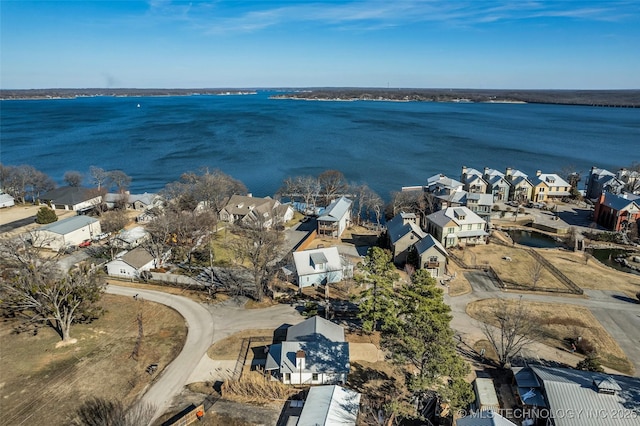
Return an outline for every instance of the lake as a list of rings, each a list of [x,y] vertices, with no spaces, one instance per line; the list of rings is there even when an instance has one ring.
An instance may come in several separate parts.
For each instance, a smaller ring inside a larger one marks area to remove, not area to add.
[[[187,171],[196,171],[202,167],[220,170],[242,181],[257,196],[273,195],[287,176],[316,175],[327,169],[341,170],[350,182],[368,185],[386,199],[403,186],[420,185],[437,172],[459,180],[462,165],[479,169],[486,166],[500,170],[510,166],[534,176],[537,169],[550,174],[570,167],[585,175],[593,164],[612,171],[640,160],[640,109],[530,104],[402,102],[366,101],[344,102],[269,99],[270,91],[254,95],[161,97],[89,97],[70,99],[0,101],[0,161],[6,165],[30,164],[48,174],[60,184],[65,171],[76,170],[86,174],[91,164],[106,169],[121,169],[132,177],[131,192],[157,191]]]

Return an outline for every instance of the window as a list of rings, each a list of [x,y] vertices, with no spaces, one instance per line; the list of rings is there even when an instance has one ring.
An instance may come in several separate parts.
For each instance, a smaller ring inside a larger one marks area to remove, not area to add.
[[[312,381],[317,381],[318,379],[318,373],[313,373],[312,376]]]
[[[122,268],[120,270],[120,274],[126,274],[126,270]]]
[[[285,373],[284,377],[284,381],[286,382],[290,382],[291,378],[291,374],[289,373]]]
[[[455,228],[448,228],[448,234],[453,234],[455,232]]]
[[[477,227],[478,230],[483,229],[483,225],[482,224],[478,224]]]
[[[472,224],[468,224],[467,226],[467,230],[472,230]]]
[[[429,258],[429,262],[438,262],[438,257],[436,256],[430,256]]]

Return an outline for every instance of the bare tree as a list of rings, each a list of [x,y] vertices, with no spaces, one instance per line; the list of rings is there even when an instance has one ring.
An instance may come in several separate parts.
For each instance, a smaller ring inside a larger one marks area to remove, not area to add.
[[[104,186],[109,181],[110,177],[109,173],[103,169],[92,165],[89,169],[89,173],[92,179],[92,181],[97,187],[99,191]]]
[[[305,204],[305,208],[308,209],[314,208],[321,189],[320,184],[317,179],[311,176],[297,176],[293,178],[286,178],[283,182],[283,184],[279,191],[278,191],[280,195],[288,198],[292,201],[301,201]]]
[[[155,408],[151,405],[138,402],[131,407],[127,407],[119,400],[114,401],[96,397],[92,397],[84,402],[75,412],[67,422],[73,426],[131,426],[146,425],[152,420],[155,413]]]
[[[532,343],[539,334],[539,325],[529,314],[521,300],[514,305],[500,300],[497,306],[492,309],[488,319],[489,323],[482,323],[481,329],[498,355],[498,360],[502,368],[509,363],[512,358],[528,345]]]
[[[64,273],[60,272],[54,260],[42,258],[36,250],[23,239],[1,241],[0,250],[1,264],[5,272],[0,284],[0,303],[3,309],[24,319],[21,325],[26,328],[40,324],[47,324],[56,330],[64,342],[69,343],[73,342],[70,332],[73,323],[95,318],[102,312],[97,304],[104,289],[104,282],[100,272],[83,267]]]
[[[129,222],[129,218],[124,210],[111,210],[103,213],[100,220],[102,232],[117,232],[125,228],[125,227]]]
[[[401,191],[399,192],[395,192],[391,194],[392,198],[390,203],[386,209],[386,213],[389,218],[393,217],[401,212],[414,213],[420,213],[421,209],[420,200],[422,196],[422,192],[418,191]]]
[[[73,171],[68,171],[64,173],[63,179],[68,186],[75,187],[80,187],[82,183],[83,179],[83,175],[80,172],[71,170]]]
[[[541,278],[544,268],[541,262],[537,259],[533,259],[533,261],[528,268],[528,272],[531,278],[532,288],[536,288],[538,283]]]
[[[238,237],[229,240],[228,245],[230,250],[234,256],[234,260],[238,266],[250,269],[254,279],[255,298],[260,301],[263,299],[267,285],[275,269],[275,265],[282,255],[281,251],[283,242],[282,235],[273,230],[269,229],[259,222],[255,222],[247,226],[234,228],[234,232]]]
[[[113,170],[109,172],[109,181],[113,183],[116,187],[118,193],[122,193],[126,191],[131,183],[132,179],[124,171],[120,170]]]
[[[618,173],[621,180],[625,185],[626,190],[632,193],[637,193],[640,189],[640,162],[634,161],[628,167],[621,169]]]
[[[0,184],[3,190],[15,198],[17,202],[25,203],[28,199],[35,202],[43,192],[50,191],[56,187],[55,183],[49,176],[29,165],[22,165],[18,166],[4,166],[0,167]]]
[[[349,191],[349,186],[342,172],[335,170],[328,170],[321,173],[318,177],[318,182],[321,188],[321,197],[323,198],[325,205],[329,204],[332,198],[340,195],[344,195]]]

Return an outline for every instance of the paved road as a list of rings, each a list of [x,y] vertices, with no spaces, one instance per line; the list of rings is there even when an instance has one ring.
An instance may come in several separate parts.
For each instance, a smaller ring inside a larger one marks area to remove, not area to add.
[[[587,307],[617,342],[635,368],[635,375],[640,377],[640,306],[621,293],[611,291],[589,290],[585,291],[587,298],[572,296],[536,294],[522,294],[500,291],[484,273],[475,271],[465,274],[472,286],[472,292],[463,296],[451,297],[445,294],[445,301],[451,306],[454,317],[451,326],[463,336],[470,340],[475,340],[484,338],[475,320],[466,314],[466,305],[472,301],[491,298],[516,299],[522,297],[528,301],[572,304]],[[568,363],[574,365],[578,359],[538,343],[532,351],[539,353],[541,357],[551,356],[563,358]]]
[[[173,362],[165,368],[160,376],[144,395],[141,402],[150,404],[156,408],[155,420],[167,410],[171,403],[174,396],[182,390],[194,366],[198,363],[213,341],[214,331],[210,312],[199,304],[185,297],[155,291],[108,285],[106,293],[132,297],[135,295],[149,301],[160,303],[173,308],[183,316],[188,326],[188,335],[183,349]]]
[[[231,299],[223,303],[212,305],[203,305],[184,297],[156,291],[125,287],[109,284],[106,289],[107,293],[131,297],[135,295],[144,299],[171,307],[183,316],[188,326],[188,335],[183,349],[173,362],[165,368],[154,384],[146,391],[141,402],[156,406],[155,420],[170,408],[175,396],[179,394],[194,375],[202,377],[203,382],[209,377],[210,371],[197,371],[199,365],[206,366],[210,364],[200,362],[207,356],[207,349],[214,343],[239,331],[258,328],[273,329],[286,324],[293,325],[303,320],[298,311],[287,305],[278,305],[263,309],[244,309],[242,300]]]

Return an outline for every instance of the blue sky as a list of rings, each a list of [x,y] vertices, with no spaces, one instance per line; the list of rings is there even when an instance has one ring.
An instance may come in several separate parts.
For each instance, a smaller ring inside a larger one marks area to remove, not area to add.
[[[330,1],[164,1],[44,1],[0,0],[0,85],[2,89],[112,87],[159,88],[278,87],[362,86],[366,87],[558,89],[640,89],[640,0],[580,1],[388,0]]]

